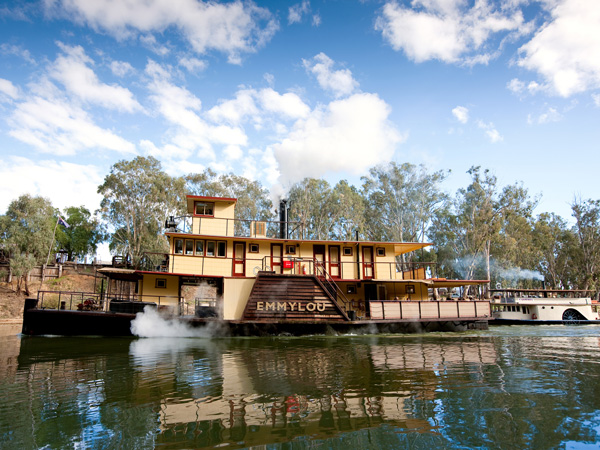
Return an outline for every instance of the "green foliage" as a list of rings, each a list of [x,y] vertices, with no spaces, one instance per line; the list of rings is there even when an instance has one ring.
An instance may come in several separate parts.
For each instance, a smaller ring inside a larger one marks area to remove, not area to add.
[[[106,235],[105,228],[96,217],[92,217],[91,213],[83,206],[78,207],[69,207],[64,210],[64,217],[69,225],[68,229],[59,225],[56,235],[56,238],[62,250],[67,251],[69,261],[75,258],[73,257],[83,258],[87,255],[96,253],[98,245],[104,240]]]
[[[33,197],[27,194],[22,196],[10,203],[5,215],[0,217],[1,241],[10,248],[14,258],[20,255],[33,258],[36,263],[41,264],[45,263],[49,251],[52,244],[54,229],[56,222],[56,212],[49,200],[42,197]]]
[[[375,167],[370,170],[369,177],[363,177],[363,193],[366,204],[366,223],[369,240],[416,242],[423,242],[431,220],[441,206],[446,197],[440,188],[440,184],[446,177],[448,173],[441,171],[429,174],[423,166],[417,166],[407,163],[400,165],[394,162],[388,165]]]
[[[130,256],[135,267],[139,266],[144,252],[168,252],[167,242],[162,232],[162,225],[167,216],[181,214],[184,203],[184,179],[174,178],[163,172],[160,162],[152,157],[138,157],[130,161],[121,161],[112,166],[110,174],[106,176],[103,184],[98,188],[98,192],[104,196],[101,203],[101,216],[114,230],[110,238],[110,249],[114,253]]]
[[[304,238],[311,239],[327,239],[332,229],[331,213],[332,205],[330,201],[332,194],[330,185],[327,181],[310,178],[306,178],[291,187],[288,194],[289,208],[289,220],[293,221],[300,222],[304,231]]]

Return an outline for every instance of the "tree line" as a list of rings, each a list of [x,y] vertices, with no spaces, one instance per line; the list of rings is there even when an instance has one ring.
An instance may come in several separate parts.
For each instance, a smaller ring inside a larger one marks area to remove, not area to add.
[[[333,186],[323,179],[307,178],[291,186],[286,195],[289,206],[289,220],[301,224],[304,239],[358,240],[417,242],[432,242],[434,246],[404,256],[402,262],[434,262],[436,268],[433,276],[450,278],[490,280],[490,286],[539,288],[543,279],[547,288],[584,289],[597,290],[600,277],[600,200],[573,200],[571,225],[557,214],[549,213],[533,214],[539,200],[520,183],[500,187],[491,171],[475,167],[469,168],[470,184],[452,195],[442,190],[441,185],[448,175],[447,171],[428,172],[423,166],[393,163],[372,167],[357,188],[343,179]],[[186,215],[186,194],[237,198],[235,227],[242,227],[245,220],[278,220],[278,214],[267,189],[258,182],[232,174],[217,174],[212,170],[175,177],[167,174],[154,157],[138,157],[114,163],[98,190],[102,197],[100,209],[92,213],[83,206],[73,206],[59,212],[47,198],[24,195],[11,202],[5,214],[0,217],[0,251],[11,256],[10,268],[14,276],[21,279],[36,265],[45,263],[49,254],[63,251],[70,260],[94,254],[100,242],[108,242],[111,254],[126,255],[137,268],[148,255],[165,253],[169,250],[163,233],[165,217]],[[69,227],[57,226],[59,216],[64,218]]]

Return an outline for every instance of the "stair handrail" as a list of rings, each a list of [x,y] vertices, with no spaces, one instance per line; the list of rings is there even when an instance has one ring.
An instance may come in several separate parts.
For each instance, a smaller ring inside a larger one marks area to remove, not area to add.
[[[321,276],[334,291],[341,297],[344,310],[346,313],[349,309],[348,307],[350,302],[333,278],[327,271],[325,268],[325,262],[319,261],[313,258],[314,268],[315,274],[318,281],[321,282],[318,276]],[[319,274],[322,273],[322,275]]]

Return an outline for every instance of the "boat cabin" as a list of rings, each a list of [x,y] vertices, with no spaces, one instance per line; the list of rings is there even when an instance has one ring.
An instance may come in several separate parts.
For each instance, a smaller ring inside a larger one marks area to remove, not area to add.
[[[215,314],[226,320],[253,320],[291,316],[291,312],[300,313],[294,308],[311,307],[304,318],[314,318],[319,311],[330,320],[338,317],[343,320],[384,318],[402,314],[397,303],[433,300],[438,287],[478,286],[486,281],[456,281],[434,278],[432,265],[428,263],[403,263],[401,256],[428,247],[430,243],[312,240],[304,238],[301,224],[291,223],[283,216],[281,221],[239,220],[235,214],[237,199],[187,195],[187,216],[166,220],[166,234],[169,244],[169,253],[161,256],[159,264],[144,272],[137,292],[146,299],[157,298],[160,304],[175,306],[183,297],[188,304],[193,300],[192,312],[216,310]],[[305,306],[303,298],[311,304]]]

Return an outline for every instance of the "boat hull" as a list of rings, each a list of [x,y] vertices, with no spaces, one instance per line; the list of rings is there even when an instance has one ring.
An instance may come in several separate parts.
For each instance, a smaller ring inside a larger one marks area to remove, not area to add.
[[[201,336],[212,337],[241,336],[286,336],[364,334],[383,334],[478,330],[488,329],[488,321],[480,318],[462,318],[455,320],[404,320],[388,321],[366,320],[342,322],[306,321],[226,321],[209,318],[183,317],[166,317],[167,320],[172,320],[185,324],[194,329],[205,329]],[[22,333],[26,335],[100,336],[134,336],[131,325],[137,314],[33,309],[24,310]]]

